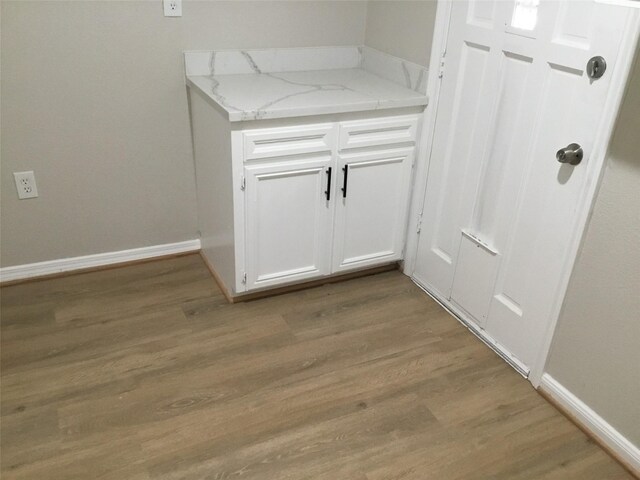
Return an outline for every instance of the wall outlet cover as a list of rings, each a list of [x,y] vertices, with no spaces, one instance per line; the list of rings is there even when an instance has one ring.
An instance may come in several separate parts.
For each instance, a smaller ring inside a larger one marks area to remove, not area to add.
[[[182,17],[182,0],[163,0],[163,5],[164,15],[167,17]]]
[[[33,171],[26,171],[22,172],[14,172],[14,177],[19,199],[23,199],[39,197],[38,196],[37,188],[34,173]]]

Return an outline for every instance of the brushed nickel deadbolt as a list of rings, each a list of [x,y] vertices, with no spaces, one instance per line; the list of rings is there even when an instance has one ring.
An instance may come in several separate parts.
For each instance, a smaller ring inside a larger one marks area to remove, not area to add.
[[[576,143],[572,143],[566,147],[559,150],[556,154],[556,159],[561,163],[567,163],[571,165],[578,165],[582,161],[584,152],[581,146]]]
[[[587,66],[587,75],[592,79],[597,79],[603,76],[606,70],[607,65],[605,59],[601,56],[594,56],[588,61]]]

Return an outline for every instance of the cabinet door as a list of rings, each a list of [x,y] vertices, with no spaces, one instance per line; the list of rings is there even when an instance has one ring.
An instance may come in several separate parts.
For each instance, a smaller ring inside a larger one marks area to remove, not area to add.
[[[303,280],[328,274],[330,270],[330,242],[332,231],[332,201],[327,201],[328,170],[332,163],[331,155],[310,159],[249,166],[245,167],[246,189],[245,219],[246,223],[246,269],[248,290]]]
[[[333,249],[333,272],[340,271],[401,260],[404,242],[414,147],[380,151],[344,155],[339,158],[339,173],[336,177],[338,190],[336,195],[335,220],[335,233]]]

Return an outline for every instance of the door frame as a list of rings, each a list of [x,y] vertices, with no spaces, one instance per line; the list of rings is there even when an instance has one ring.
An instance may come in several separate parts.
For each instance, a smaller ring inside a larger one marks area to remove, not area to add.
[[[587,168],[586,180],[587,184],[577,210],[576,228],[573,232],[558,291],[553,303],[552,313],[541,328],[545,330],[541,347],[530,369],[528,380],[537,388],[541,382],[556,326],[562,310],[565,297],[577,257],[581,249],[589,218],[593,210],[604,172],[604,166],[620,108],[626,91],[627,83],[640,37],[640,9],[611,5],[610,8],[628,8],[629,14],[623,33],[621,46],[616,64],[611,73],[611,84],[606,101],[604,111]],[[424,204],[434,134],[437,118],[442,75],[446,75],[446,49],[448,38],[452,2],[457,0],[437,0],[437,7],[433,40],[429,68],[427,94],[430,100],[425,111],[419,150],[416,154],[415,179],[411,197],[410,218],[407,234],[406,251],[403,272],[413,278],[419,239],[419,233]],[[492,339],[486,334],[482,339],[490,345]],[[451,312],[451,305],[446,301],[443,306]],[[453,313],[465,325],[465,320]],[[440,304],[443,299],[436,299]]]

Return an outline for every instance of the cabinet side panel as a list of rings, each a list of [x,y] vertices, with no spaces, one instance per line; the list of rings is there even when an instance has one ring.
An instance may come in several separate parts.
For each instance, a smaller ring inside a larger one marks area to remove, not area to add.
[[[231,139],[230,124],[215,107],[210,104],[197,90],[191,89],[190,94],[198,207],[198,223],[202,245],[202,252],[225,285],[228,291],[235,291],[236,278],[234,240],[233,189]]]

